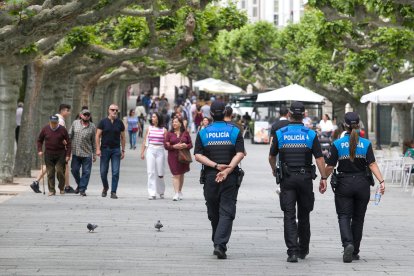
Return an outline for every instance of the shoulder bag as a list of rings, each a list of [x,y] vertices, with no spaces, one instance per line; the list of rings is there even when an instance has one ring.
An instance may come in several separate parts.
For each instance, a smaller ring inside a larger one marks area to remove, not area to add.
[[[186,148],[182,149],[179,149],[178,152],[178,160],[180,163],[187,164],[191,163],[193,161],[191,155],[190,150]],[[180,143],[182,143],[182,137],[180,140]],[[182,134],[181,136],[183,136]]]

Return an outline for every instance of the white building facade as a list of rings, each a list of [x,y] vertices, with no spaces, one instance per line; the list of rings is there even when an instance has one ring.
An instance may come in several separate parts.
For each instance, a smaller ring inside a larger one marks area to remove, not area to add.
[[[220,5],[225,6],[232,2],[236,4],[239,9],[246,11],[250,22],[254,23],[260,21],[265,21],[274,23],[276,26],[281,27],[285,26],[290,23],[295,23],[299,22],[304,13],[304,8],[307,3],[307,0],[222,0],[217,3]]]

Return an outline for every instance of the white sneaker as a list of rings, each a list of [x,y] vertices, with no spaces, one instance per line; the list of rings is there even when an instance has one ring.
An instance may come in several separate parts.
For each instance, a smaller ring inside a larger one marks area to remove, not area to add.
[[[182,192],[179,192],[178,195],[178,199],[181,200],[183,199],[183,195]]]
[[[177,193],[176,192],[173,198],[173,201],[178,201],[179,199],[179,194]]]

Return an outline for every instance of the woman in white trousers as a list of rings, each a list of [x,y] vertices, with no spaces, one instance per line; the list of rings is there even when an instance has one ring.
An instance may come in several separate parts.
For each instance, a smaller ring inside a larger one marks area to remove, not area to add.
[[[165,168],[165,150],[163,145],[165,137],[167,131],[162,125],[161,116],[157,113],[153,113],[151,119],[151,126],[147,130],[145,134],[144,141],[141,148],[141,159],[145,159],[145,151],[146,151],[148,182],[147,181],[148,188],[149,200],[156,200],[157,193],[162,200],[164,198],[165,186],[164,176]]]

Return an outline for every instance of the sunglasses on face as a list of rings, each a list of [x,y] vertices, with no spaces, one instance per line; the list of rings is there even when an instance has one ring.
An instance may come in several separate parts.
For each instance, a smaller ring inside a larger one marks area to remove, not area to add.
[[[85,113],[82,115],[86,116],[90,116],[90,113]]]
[[[111,111],[116,112],[119,110],[117,109],[110,109]]]

